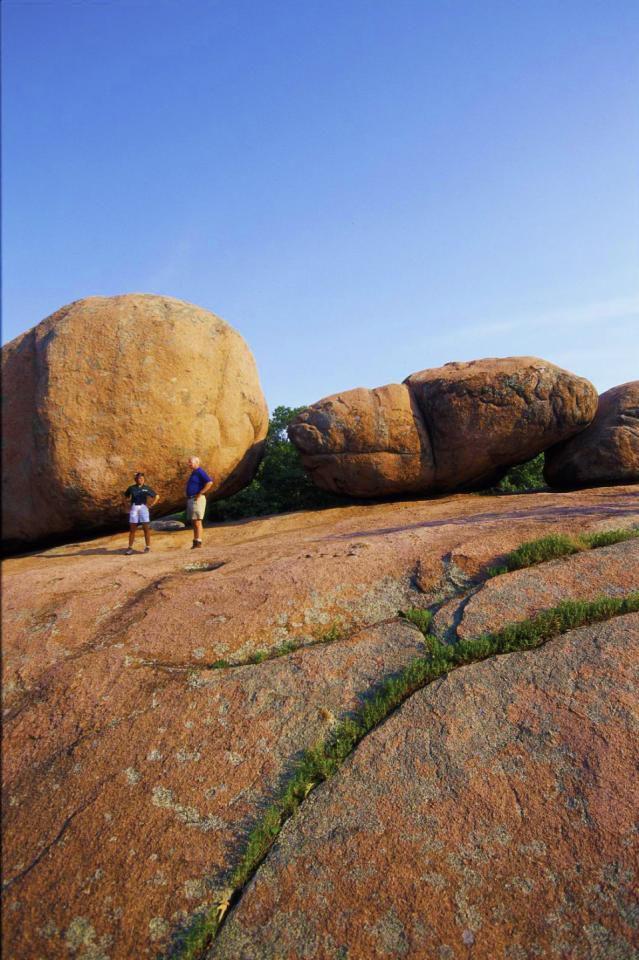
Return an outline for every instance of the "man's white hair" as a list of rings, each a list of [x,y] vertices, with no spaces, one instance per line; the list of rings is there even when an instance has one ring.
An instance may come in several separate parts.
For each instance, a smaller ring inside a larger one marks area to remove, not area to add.
[[[196,456],[190,456],[189,458],[189,462],[193,463],[194,466],[197,467],[200,465],[200,458]]]

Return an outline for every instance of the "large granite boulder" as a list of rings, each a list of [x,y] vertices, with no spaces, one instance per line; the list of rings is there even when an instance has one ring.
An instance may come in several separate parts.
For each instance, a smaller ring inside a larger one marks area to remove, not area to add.
[[[318,401],[298,416],[289,429],[289,435],[302,454],[303,463],[318,486],[332,492],[368,497],[414,492],[432,492],[485,486],[497,480],[511,465],[527,461],[545,449],[582,431],[592,421],[598,404],[595,388],[586,380],[541,359],[515,356],[452,364],[411,374],[402,385],[392,385],[374,390],[352,390]]]
[[[551,486],[565,488],[596,485],[639,482],[639,379],[612,388],[600,396],[596,417],[587,429],[568,440],[558,444],[545,453],[545,478]]]
[[[353,493],[358,496],[376,496],[382,491],[389,494],[419,492],[434,482],[434,464],[429,436],[414,398],[407,386],[392,384],[371,390],[358,388],[321,400],[299,416],[289,430],[289,435],[302,452],[304,465],[318,486],[337,493]]]
[[[551,445],[582,430],[592,421],[597,409],[597,393],[590,382],[546,361],[531,357],[487,359],[460,363],[450,363],[445,366],[412,374],[405,381],[414,393],[429,429],[436,460],[436,481],[438,489],[449,489],[461,486],[481,485],[514,464],[527,461]]]
[[[173,298],[134,294],[114,297],[92,297],[67,305],[3,348],[3,539],[28,541],[63,532],[122,523],[126,503],[122,494],[138,469],[145,473],[147,482],[160,493],[163,511],[182,505],[187,457],[196,454],[214,479],[216,497],[231,495],[250,481],[259,462],[268,425],[268,414],[253,357],[242,337],[223,320],[201,308]]]

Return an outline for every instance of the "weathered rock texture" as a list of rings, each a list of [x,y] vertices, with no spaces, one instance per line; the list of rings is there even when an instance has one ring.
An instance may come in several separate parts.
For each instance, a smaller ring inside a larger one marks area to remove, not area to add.
[[[196,912],[215,903],[243,852],[246,828],[281,787],[301,749],[321,738],[378,683],[424,650],[421,634],[395,617],[400,608],[428,605],[463,590],[457,604],[478,604],[481,595],[471,583],[521,541],[559,530],[570,533],[639,524],[639,491],[631,486],[579,492],[491,498],[463,495],[435,500],[351,507],[283,516],[211,528],[194,561],[189,530],[153,534],[151,554],[125,557],[126,534],[12,558],[3,562],[3,810],[4,952],[8,957],[77,960],[157,958]],[[622,596],[633,579],[620,577],[621,558],[632,571],[626,544],[600,550],[597,576]],[[477,726],[468,726],[467,705],[454,703],[440,717],[464,739],[499,726],[489,700]],[[627,754],[620,734],[608,754],[610,807],[633,778],[625,769]],[[307,644],[295,652],[260,664],[225,667],[288,642]],[[628,708],[624,665],[609,692],[610,711],[617,702],[620,723]],[[528,725],[524,716],[518,728],[531,750],[537,735],[541,752],[552,742],[544,729]],[[493,808],[488,791],[477,814],[499,822],[505,789],[501,780]],[[574,688],[599,681],[595,659],[574,667]],[[548,817],[562,818],[568,794],[547,791]],[[409,816],[412,802],[398,780],[398,817]],[[431,774],[432,791],[446,792],[445,768]],[[338,622],[342,639],[310,646]],[[312,903],[314,877],[310,872],[298,896]],[[339,841],[345,826],[340,821],[333,857],[352,856]],[[387,876],[403,871],[400,844]],[[413,751],[419,741],[408,723],[402,734]],[[566,596],[575,580],[554,573]],[[589,844],[590,833],[583,835],[584,858],[595,856]],[[500,625],[504,612],[496,601],[492,622]],[[369,866],[363,859],[352,876],[365,877]],[[380,836],[375,839],[392,857],[394,847]],[[299,943],[288,956],[303,956],[303,929]],[[379,921],[375,903],[368,904],[373,925]],[[512,709],[521,709],[519,694],[511,692]],[[493,955],[474,952],[474,960],[493,960]],[[419,889],[426,866],[413,880]],[[556,669],[568,670],[568,657]]]
[[[545,478],[550,485],[561,488],[571,488],[607,484],[639,482],[639,381],[632,381],[610,389],[601,395],[596,416],[588,428],[574,437],[551,448],[545,455]]]
[[[406,385],[392,384],[371,390],[360,388],[322,400],[300,415],[289,431],[290,437],[302,452],[304,465],[318,485],[327,490],[340,493],[352,493],[356,490],[358,496],[377,496],[382,491],[389,494],[421,491],[434,486],[435,470],[429,436],[414,398]]]
[[[412,374],[405,381],[414,393],[429,429],[436,460],[436,482],[439,489],[489,482],[505,468],[528,460],[558,441],[582,430],[592,421],[597,409],[597,393],[590,382],[543,360],[521,357],[446,364],[441,368]]]
[[[188,455],[197,454],[215,481],[213,496],[228,496],[249,482],[259,462],[269,419],[253,358],[243,338],[224,321],[202,308],[171,298],[136,294],[108,298],[98,297],[72,302],[3,348],[3,539],[28,541],[53,534],[123,522],[127,503],[120,494],[129,486],[137,469],[145,472],[147,482],[160,493],[164,511],[182,506]]]
[[[467,597],[461,609],[458,600],[452,599],[443,604],[434,617],[433,630],[441,639],[450,640],[451,631],[459,638],[470,639],[483,633],[503,628],[508,623],[520,622],[536,615],[539,611],[555,606],[565,598],[589,602],[601,596],[617,597],[639,589],[639,540],[635,539],[609,547],[588,551],[513,572],[507,576],[496,576]]]
[[[289,436],[301,452],[303,462],[317,485],[329,491],[364,497],[382,496],[404,492],[425,492],[484,486],[498,479],[512,465],[529,460],[538,453],[586,428],[593,418],[597,407],[597,393],[590,382],[543,360],[526,356],[454,363],[410,375],[401,386],[391,385],[375,390],[351,390],[322,400],[305,410],[289,428]]]
[[[403,623],[362,632],[339,645],[316,647],[271,662],[238,668],[166,672],[158,684],[157,667],[138,665],[134,684],[129,671],[121,671],[118,652],[94,653],[92,661],[104,678],[111,665],[113,678],[93,693],[100,695],[105,717],[95,711],[93,736],[79,736],[43,770],[31,750],[20,774],[13,766],[5,829],[11,839],[6,848],[5,879],[19,903],[20,924],[7,931],[7,955],[14,957],[66,956],[72,930],[91,930],[105,957],[157,957],[157,947],[198,909],[211,905],[224,888],[224,875],[233,849],[241,847],[247,822],[255,820],[268,797],[285,776],[296,753],[328,735],[331,725],[358,704],[358,693],[425,652],[421,632]],[[47,713],[30,711],[12,727],[11,745],[45,734],[42,726],[25,727],[38,715],[44,727]],[[64,878],[64,897],[54,901],[48,895]],[[67,671],[68,690],[82,694]],[[44,840],[47,854],[38,862]]]
[[[504,656],[463,668],[414,695],[392,718],[365,739],[336,778],[313,793],[298,816],[290,822],[224,928],[208,960],[308,960],[392,958],[468,960],[553,958],[633,960],[639,948],[637,873],[639,795],[633,775],[639,763],[639,614],[575,631],[534,652]]]

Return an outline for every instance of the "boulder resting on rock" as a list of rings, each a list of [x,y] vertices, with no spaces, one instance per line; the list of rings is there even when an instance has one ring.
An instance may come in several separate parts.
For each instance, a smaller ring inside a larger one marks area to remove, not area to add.
[[[361,497],[377,497],[401,493],[432,492],[487,486],[501,477],[509,467],[526,461],[551,446],[585,429],[595,416],[598,398],[592,383],[540,358],[510,357],[449,364],[409,375],[402,385],[391,385],[373,390],[356,389],[333,395],[310,406],[291,423],[288,435],[301,452],[302,461],[316,484],[327,491]]]
[[[570,439],[556,445],[546,452],[544,473],[547,481],[551,486],[563,488],[610,484],[639,482],[639,379],[613,387],[600,396],[596,416],[588,428]]]
[[[187,457],[196,455],[214,479],[213,497],[229,496],[250,482],[261,457],[269,419],[254,360],[243,338],[227,322],[199,307],[170,297],[132,294],[112,297],[91,297],[67,305],[3,348],[3,540],[31,541],[55,534],[125,523],[126,501],[122,495],[138,470],[145,472],[146,482],[160,493],[163,513],[183,505]]]

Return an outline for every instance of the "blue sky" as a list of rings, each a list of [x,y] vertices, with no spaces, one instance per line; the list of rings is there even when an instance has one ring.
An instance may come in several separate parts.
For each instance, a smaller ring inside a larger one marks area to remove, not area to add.
[[[3,343],[66,303],[89,295],[147,291],[182,298],[217,312],[241,332],[254,352],[269,405],[303,405],[342,389],[398,381],[414,370],[477,357],[534,353],[590,378],[600,390],[639,376],[639,4],[632,0],[288,0],[3,0]]]

